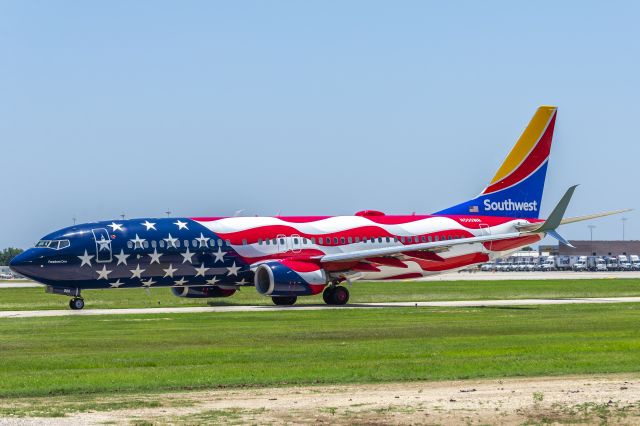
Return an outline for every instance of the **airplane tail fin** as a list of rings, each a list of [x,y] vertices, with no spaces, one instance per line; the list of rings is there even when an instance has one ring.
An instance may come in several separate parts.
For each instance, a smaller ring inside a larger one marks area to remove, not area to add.
[[[557,107],[551,106],[541,106],[537,110],[530,122],[487,186],[476,198],[438,212],[435,214],[497,216],[503,216],[527,218],[538,218],[540,209],[556,117]]]

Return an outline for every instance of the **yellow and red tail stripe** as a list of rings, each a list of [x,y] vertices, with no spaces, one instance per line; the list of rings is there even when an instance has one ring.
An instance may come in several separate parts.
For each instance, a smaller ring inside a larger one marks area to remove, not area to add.
[[[555,123],[557,108],[553,106],[540,106],[530,122],[504,161],[487,187],[481,194],[490,194],[512,186],[524,180],[543,165],[549,158]]]

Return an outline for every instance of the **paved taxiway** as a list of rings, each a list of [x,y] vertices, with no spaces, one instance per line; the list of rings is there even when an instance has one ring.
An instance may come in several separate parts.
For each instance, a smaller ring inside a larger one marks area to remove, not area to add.
[[[563,280],[586,279],[618,279],[622,278],[633,279],[640,279],[640,271],[633,271],[623,272],[619,271],[599,272],[584,272],[562,271],[538,272],[473,272],[447,273],[416,279],[419,281],[491,281],[514,280]],[[18,288],[41,287],[43,285],[30,281],[13,281],[0,281],[0,289],[5,288]]]
[[[408,307],[496,307],[542,305],[577,304],[635,303],[640,303],[640,297],[611,297],[609,298],[577,298],[555,299],[530,299],[450,301],[426,302],[392,302],[351,304],[343,306],[315,305],[283,306],[259,305],[244,305],[205,307],[132,308],[126,309],[87,309],[79,311],[67,310],[6,311],[0,311],[0,318],[52,317],[57,316],[74,316],[148,314],[197,313],[257,312],[267,312],[291,310],[307,311],[312,310],[341,309],[374,309]]]

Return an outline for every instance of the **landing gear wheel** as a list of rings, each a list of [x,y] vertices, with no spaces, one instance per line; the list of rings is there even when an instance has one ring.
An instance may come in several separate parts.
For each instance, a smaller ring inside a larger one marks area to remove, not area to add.
[[[337,286],[333,289],[332,294],[332,299],[333,305],[344,305],[348,302],[349,298],[349,292],[347,288],[342,286]]]
[[[272,296],[272,300],[275,305],[284,306],[290,305],[294,305],[295,304],[297,300],[297,296]]]
[[[80,310],[84,308],[84,300],[81,298],[72,298],[69,303],[70,308],[73,310]]]
[[[333,294],[335,289],[335,287],[331,286],[329,286],[325,288],[325,289],[322,296],[325,303],[329,305],[333,304],[332,302],[333,298]]]

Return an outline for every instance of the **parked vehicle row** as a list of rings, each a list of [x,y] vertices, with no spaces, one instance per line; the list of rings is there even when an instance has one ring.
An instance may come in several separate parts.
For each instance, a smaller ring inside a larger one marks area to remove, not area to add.
[[[600,256],[572,256],[563,255],[559,256],[544,256],[525,258],[521,256],[513,256],[493,262],[487,262],[480,267],[480,271],[491,272],[505,272],[548,271],[571,271],[582,272],[591,271],[595,272],[614,271],[640,271],[640,256],[636,255]]]

